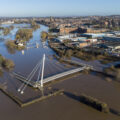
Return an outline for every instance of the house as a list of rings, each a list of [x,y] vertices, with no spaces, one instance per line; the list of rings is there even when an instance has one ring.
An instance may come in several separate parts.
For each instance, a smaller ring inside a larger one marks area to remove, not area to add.
[[[77,30],[78,32],[78,27],[70,27],[66,26],[68,27],[61,27],[59,28],[59,32],[60,34],[64,34],[75,33]]]
[[[24,42],[23,44],[22,40],[18,40],[14,42],[16,43],[15,44],[22,47],[23,45],[24,47]]]
[[[113,50],[118,50],[119,49],[120,51],[120,44],[116,45],[118,44],[113,45],[115,44],[111,45],[108,45],[108,49],[109,48]]]
[[[90,43],[85,42],[81,41],[83,42],[79,42],[79,47],[82,48],[86,47],[90,45]]]
[[[92,38],[98,38],[106,36],[106,34],[104,33],[95,33],[97,34],[93,33],[85,33],[80,35],[83,37]]]
[[[18,46],[22,46],[21,47],[25,45],[22,43],[18,43]]]

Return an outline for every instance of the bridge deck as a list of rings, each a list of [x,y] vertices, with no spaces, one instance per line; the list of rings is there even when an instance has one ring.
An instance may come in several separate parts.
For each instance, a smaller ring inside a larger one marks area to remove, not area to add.
[[[50,77],[46,78],[43,80],[43,84],[50,82],[57,79],[61,78],[65,76],[79,72],[85,70],[83,69],[87,69],[87,67],[85,66],[83,67],[82,67],[74,69],[61,73],[60,73],[56,75],[54,75]],[[27,84],[33,87],[40,88],[40,82],[37,83],[32,81],[28,82],[28,80],[26,80],[26,78],[22,76],[17,74],[18,73],[13,73],[17,79],[18,79],[26,84]]]
[[[71,70],[61,73],[60,73],[56,75],[54,75],[50,77],[44,79],[43,82],[44,83],[46,83],[54,80],[65,76],[79,72],[85,69],[87,67],[82,67],[80,68],[79,68]]]

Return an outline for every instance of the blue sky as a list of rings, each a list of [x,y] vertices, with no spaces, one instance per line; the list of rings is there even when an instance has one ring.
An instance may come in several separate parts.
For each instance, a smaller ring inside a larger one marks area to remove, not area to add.
[[[120,0],[0,0],[0,16],[71,16],[94,15],[105,15],[120,14]]]

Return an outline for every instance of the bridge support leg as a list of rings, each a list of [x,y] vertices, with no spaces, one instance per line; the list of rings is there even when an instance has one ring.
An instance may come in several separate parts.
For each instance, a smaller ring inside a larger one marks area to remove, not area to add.
[[[43,56],[43,61],[42,68],[41,81],[41,87],[43,87],[43,80],[44,72],[45,60],[45,53]]]

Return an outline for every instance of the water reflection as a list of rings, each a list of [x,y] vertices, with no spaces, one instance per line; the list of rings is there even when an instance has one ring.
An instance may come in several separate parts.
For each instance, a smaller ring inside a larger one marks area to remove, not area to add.
[[[26,54],[25,53],[24,49],[23,51],[22,49],[22,55]]]
[[[16,52],[16,49],[7,47],[6,46],[8,53],[13,54],[17,53]]]

